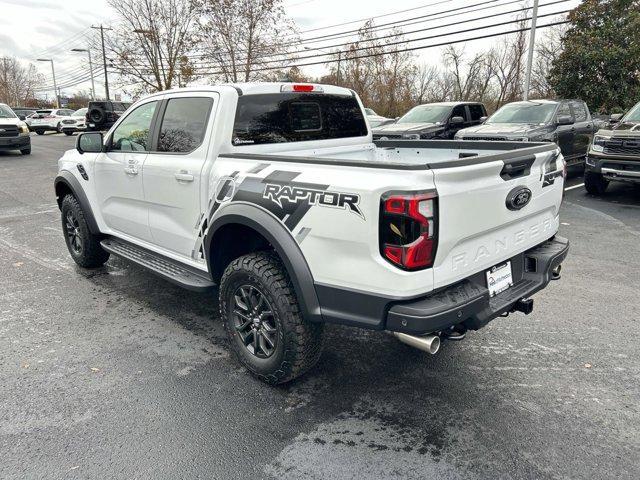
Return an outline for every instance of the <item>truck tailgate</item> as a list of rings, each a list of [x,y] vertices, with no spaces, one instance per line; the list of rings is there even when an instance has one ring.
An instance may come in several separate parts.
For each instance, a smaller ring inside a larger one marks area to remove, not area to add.
[[[545,152],[523,156],[516,151],[512,152],[513,158],[505,160],[474,158],[460,160],[458,164],[432,164],[434,180],[438,194],[438,248],[434,265],[434,288],[449,285],[470,275],[490,268],[552,237],[558,229],[558,213],[562,198],[564,181],[562,173],[564,164],[557,149]]]

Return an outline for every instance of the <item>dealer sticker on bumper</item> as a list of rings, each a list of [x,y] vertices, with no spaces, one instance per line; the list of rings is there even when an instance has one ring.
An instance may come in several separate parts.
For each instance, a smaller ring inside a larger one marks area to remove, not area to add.
[[[510,261],[493,267],[486,272],[487,282],[487,286],[491,297],[492,297],[506,290],[513,285],[513,281],[511,265]]]

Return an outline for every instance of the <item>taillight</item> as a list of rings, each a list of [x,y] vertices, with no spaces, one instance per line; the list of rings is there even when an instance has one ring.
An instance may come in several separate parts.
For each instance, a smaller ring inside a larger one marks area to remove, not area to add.
[[[310,92],[323,93],[323,89],[321,86],[310,84],[285,84],[281,86],[281,92]]]
[[[380,228],[380,245],[381,253],[386,260],[399,267],[406,270],[421,270],[432,266],[435,256],[437,244],[437,196],[435,192],[390,192],[382,196],[381,205]]]

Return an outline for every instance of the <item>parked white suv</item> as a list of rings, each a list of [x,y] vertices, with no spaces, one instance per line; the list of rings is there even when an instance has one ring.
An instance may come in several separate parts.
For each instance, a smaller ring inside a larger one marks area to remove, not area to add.
[[[61,128],[64,133],[69,136],[75,132],[84,131],[87,129],[86,122],[86,115],[89,108],[82,108],[72,113],[72,115],[68,118],[63,119],[61,122]]]
[[[569,241],[557,235],[564,180],[564,162],[555,143],[405,140],[373,142],[359,97],[350,90],[329,85],[268,83],[182,89],[154,94],[134,104],[104,136],[99,131],[79,134],[76,147],[61,158],[55,188],[65,239],[72,258],[83,268],[101,267],[113,252],[185,288],[203,291],[218,285],[220,312],[234,353],[251,372],[270,383],[287,382],[309,369],[321,356],[323,322],[329,322],[394,333],[400,340],[435,354],[442,339],[460,339],[499,316],[516,311],[530,313],[534,303],[529,297],[559,276],[560,265],[567,254]]]
[[[62,134],[62,123],[64,119],[68,119],[73,113],[73,110],[67,109],[38,109],[32,118],[30,126],[31,130],[36,132],[38,135],[42,135],[47,131],[55,131]]]

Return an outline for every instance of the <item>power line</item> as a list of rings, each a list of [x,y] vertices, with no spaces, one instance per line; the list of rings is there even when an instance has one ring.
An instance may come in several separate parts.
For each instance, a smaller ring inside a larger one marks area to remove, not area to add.
[[[444,33],[412,39],[404,39],[399,41],[386,43],[381,47],[385,48],[390,46],[408,44],[420,41],[444,37],[486,29],[509,25],[516,23],[524,22],[530,20],[530,16],[525,18],[512,20],[460,30],[448,33]],[[329,54],[325,54],[302,56],[295,59],[296,61],[315,58],[319,58],[336,55],[340,53],[344,55],[348,55],[356,51],[369,50],[376,47],[371,45],[366,46],[355,47],[345,51],[336,52]],[[286,61],[286,59],[278,59],[274,60],[267,60],[259,62],[255,62],[254,65],[273,63]],[[570,10],[556,12],[537,16],[540,18],[558,15],[569,12]],[[213,64],[199,64],[194,69],[215,67],[219,65]],[[228,63],[222,67],[229,67]],[[260,71],[260,69],[253,69],[253,71]],[[318,63],[331,63],[329,61]],[[359,57],[348,57],[351,58],[361,58]],[[294,60],[292,57],[290,60]]]
[[[421,46],[404,48],[404,49],[361,55],[353,57],[349,57],[348,60],[360,59],[381,56],[392,53],[401,53],[426,49],[484,39],[507,35],[521,32],[528,31],[530,27],[515,29],[492,34],[488,34],[464,39],[456,40]],[[282,66],[257,69],[252,70],[253,72],[279,70],[305,66],[320,65],[337,62],[337,60],[325,61],[310,62],[298,64],[291,64]],[[538,29],[570,23],[568,20],[564,20],[536,26]],[[207,72],[210,74],[217,75],[224,74],[224,72]]]

